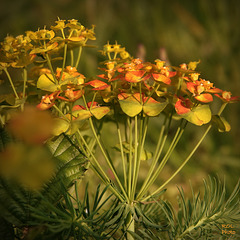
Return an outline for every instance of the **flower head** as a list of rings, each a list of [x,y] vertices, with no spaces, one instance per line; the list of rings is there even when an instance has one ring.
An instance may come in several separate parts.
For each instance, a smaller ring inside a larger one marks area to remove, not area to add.
[[[236,102],[240,100],[239,97],[240,96],[236,96],[232,97],[232,93],[228,91],[222,91],[221,95],[217,94],[214,95],[216,96],[222,100],[222,101],[231,103]]]

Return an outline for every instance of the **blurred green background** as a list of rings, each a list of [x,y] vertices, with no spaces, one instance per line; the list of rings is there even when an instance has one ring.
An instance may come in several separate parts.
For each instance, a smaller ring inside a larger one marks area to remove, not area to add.
[[[96,25],[96,33],[97,39],[96,44],[99,48],[107,42],[114,43],[116,39],[119,44],[125,46],[132,56],[144,57],[148,61],[152,61],[157,58],[167,58],[172,65],[178,65],[184,62],[202,60],[198,68],[202,77],[215,83],[217,87],[230,91],[235,95],[239,95],[240,83],[240,73],[239,69],[240,59],[240,0],[200,0],[196,1],[188,0],[118,0],[53,0],[49,1],[39,0],[32,1],[26,0],[2,0],[0,10],[0,41],[8,34],[15,36],[23,33],[28,30],[34,31],[45,26],[50,27],[58,17],[62,19],[77,19],[85,26],[90,28],[92,24]],[[169,196],[175,196],[176,183],[188,189],[188,180],[191,179],[194,187],[202,186],[202,178],[210,174],[218,174],[222,179],[225,175],[228,188],[231,190],[239,177],[240,167],[240,143],[239,138],[240,134],[239,123],[240,111],[239,104],[233,104],[222,113],[232,126],[232,130],[228,133],[220,133],[215,129],[213,129],[188,165],[169,185]],[[185,136],[184,141],[171,160],[161,178],[167,178],[183,159],[186,154],[201,135],[202,130],[197,127],[191,127]],[[80,71],[88,76],[92,76],[96,73],[98,57],[95,49],[87,49],[84,53]],[[157,138],[158,121],[153,121],[151,127],[150,142]],[[216,114],[220,101],[212,107]],[[106,139],[110,138],[109,134]]]

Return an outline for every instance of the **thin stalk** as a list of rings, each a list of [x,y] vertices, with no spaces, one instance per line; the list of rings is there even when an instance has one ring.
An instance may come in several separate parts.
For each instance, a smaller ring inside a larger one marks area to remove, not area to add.
[[[131,193],[132,179],[132,122],[131,118],[128,118],[128,122],[129,136],[129,161],[128,165],[129,163],[128,170],[128,193],[129,197],[131,197]]]
[[[117,129],[119,142],[120,145],[121,157],[123,169],[124,182],[124,186],[126,190],[127,188],[127,181],[126,166],[126,162],[124,153],[123,148],[121,133],[121,132],[118,121],[116,120]]]
[[[154,172],[154,173],[151,177],[147,183],[145,187],[139,195],[138,198],[140,198],[146,193],[149,188],[155,181],[159,175],[163,168],[167,162],[171,155],[171,154],[176,146],[176,145],[179,141],[184,131],[185,127],[179,127],[177,130],[175,135],[169,147],[167,152],[161,162],[157,168]]]
[[[80,46],[79,49],[77,59],[75,65],[76,69],[77,69],[79,64],[82,52],[82,46]]]
[[[131,218],[129,222],[128,229],[129,231],[134,232],[135,232],[135,222],[133,217],[131,214]],[[129,233],[127,233],[127,239],[130,240],[134,240],[134,237]]]
[[[93,96],[90,108],[90,111],[92,107],[97,94],[97,91],[95,91]]]
[[[90,165],[92,166],[94,171],[97,173],[100,178],[106,185],[110,184],[110,186],[109,186],[111,190],[119,200],[123,202],[125,200],[121,194],[113,187],[111,185],[111,181],[104,171],[99,163],[91,150],[85,140],[78,128],[77,132],[79,135],[81,139],[81,140],[85,146],[88,151],[88,155],[90,155],[91,156],[94,163]]]
[[[153,173],[155,168],[158,161],[159,155],[158,153],[161,152],[165,142],[164,140],[165,140],[167,136],[166,132],[164,137],[163,139],[163,135],[165,128],[166,120],[164,124],[165,125],[162,125],[157,144],[153,157],[151,165],[147,175],[141,188],[139,192],[138,196],[141,195],[142,192],[146,186]]]
[[[89,120],[90,126],[95,138],[98,145],[106,161],[114,176],[123,194],[126,199],[127,201],[128,199],[128,197],[122,184],[113,166],[104,149],[98,137],[93,124],[92,118],[89,118]]]
[[[107,57],[108,55],[109,60],[112,60],[111,56],[109,52],[107,52]]]
[[[63,113],[54,103],[53,108],[54,106],[55,110],[57,110],[57,111],[63,118],[69,122],[71,121],[63,114]]]
[[[150,195],[143,199],[142,200],[142,201],[146,201],[147,200],[152,196],[158,193],[176,176],[187,163],[198,148],[210,130],[212,126],[213,125],[209,125],[208,127],[201,138],[192,151],[188,156],[183,162],[180,166],[168,180],[164,182],[161,186]],[[219,117],[227,105],[228,103],[226,102],[224,103],[223,103],[218,113]],[[176,146],[176,143],[175,142],[174,147]]]
[[[142,200],[142,201],[146,201],[148,199],[152,196],[156,194],[160,191],[175,177],[181,170],[186,164],[198,148],[200,144],[201,144],[205,137],[208,133],[212,126],[213,125],[209,125],[208,127],[201,138],[192,151],[180,166],[168,180],[163,183],[165,184],[163,184],[156,190],[150,195],[143,199]]]
[[[79,134],[75,134],[78,144],[81,149],[81,150],[86,157],[89,157],[89,155],[83,146],[82,142],[80,138]]]
[[[27,76],[27,70],[25,66],[23,69],[23,91],[22,95],[23,93],[23,99],[25,96],[26,90]]]
[[[90,149],[87,143],[81,133],[79,129],[78,129],[76,133],[79,135],[77,135],[76,135],[79,145],[82,146],[82,142],[86,148],[88,152],[88,154],[85,150],[83,151],[89,158],[89,155],[92,159],[94,163],[91,163],[91,165],[93,169],[98,175],[102,181],[104,183],[107,185],[109,184],[110,186],[109,186],[111,190],[119,200],[123,202],[125,200],[121,194],[114,188],[111,186],[111,182],[111,181],[102,168],[100,164],[99,164],[92,151],[92,149]],[[70,121],[55,104],[54,107],[64,119],[66,119],[69,123]],[[78,136],[81,138],[79,140]]]
[[[160,84],[158,84],[155,90],[154,86],[148,97],[146,101],[145,100],[145,105],[147,103],[155,91],[157,91],[160,86]]]
[[[133,183],[133,191],[135,195],[137,185],[137,181],[139,173],[141,158],[142,150],[143,152],[146,136],[148,125],[148,121],[149,117],[145,117],[143,121],[142,117],[143,119],[143,116],[141,116],[141,122],[139,137],[138,157],[137,160],[136,172],[135,177]]]
[[[219,115],[219,117],[227,105],[228,103],[229,102],[224,102],[221,106],[219,111],[217,115]]]
[[[47,63],[49,67],[54,80],[57,85],[58,82],[56,78],[55,73],[52,66],[50,58],[48,53],[46,51],[45,55],[47,60]],[[44,40],[43,44],[44,42],[44,47],[46,50],[46,43]]]
[[[66,42],[64,44],[64,52],[62,66],[61,75],[60,73],[59,81],[63,80],[62,79],[64,69],[66,64],[67,52],[67,48],[68,46]]]
[[[133,169],[132,182],[131,199],[134,199],[134,195],[135,183],[137,172],[136,174],[137,168],[138,152],[138,118],[136,114],[135,119],[134,123],[135,121],[134,133],[134,156],[133,161],[134,159],[133,165]]]
[[[45,55],[47,60],[48,68],[49,66],[52,75],[55,83],[58,84],[58,82],[56,78],[55,73],[52,66],[50,58],[47,52]]]
[[[15,95],[16,99],[19,99],[19,97],[17,93],[14,85],[11,77],[7,69],[8,68],[3,68],[3,69],[7,76],[11,85],[13,91]]]
[[[74,54],[72,48],[70,51],[70,65],[73,66],[74,60]]]
[[[23,87],[22,98],[24,99],[25,98],[26,90],[27,75],[27,70],[25,66],[23,69]],[[21,109],[23,112],[24,108],[24,101],[21,105]]]

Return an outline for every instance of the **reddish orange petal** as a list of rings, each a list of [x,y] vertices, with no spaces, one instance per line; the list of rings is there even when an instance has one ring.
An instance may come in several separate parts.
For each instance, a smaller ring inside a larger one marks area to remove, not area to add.
[[[124,93],[120,93],[119,95],[118,93],[118,98],[119,100],[123,100],[129,97],[130,96],[132,95],[130,94]]]
[[[167,72],[169,73],[168,77],[170,78],[176,76],[177,72],[171,71]]]
[[[86,85],[90,85],[90,86],[94,87],[93,90],[101,90],[106,89],[109,85],[102,81],[98,80],[93,80],[91,81],[86,83]]]
[[[142,78],[145,73],[145,71],[141,70],[137,71],[130,71],[125,74],[125,80],[129,82],[139,82],[143,80]]]
[[[214,101],[213,100],[213,99],[212,95],[208,93],[203,93],[205,94],[200,94],[200,95],[195,97],[195,99],[199,100],[198,101],[206,103]]]
[[[72,111],[83,110],[87,109],[86,108],[80,105],[75,105],[72,109]]]
[[[185,100],[179,99],[178,99],[175,105],[175,109],[178,115],[179,113],[179,115],[184,114],[190,112],[191,110],[189,106],[191,102],[190,101],[189,99],[183,99]]]
[[[207,90],[207,92],[212,93],[219,93],[223,92],[221,89],[217,88],[214,88]]]
[[[191,93],[195,93],[195,92],[196,88],[195,90],[196,84],[192,82],[187,82],[187,88]]]
[[[154,79],[155,80],[159,82],[162,82],[166,84],[170,84],[171,83],[171,79],[167,77],[162,74],[152,73],[152,75]]]
[[[98,105],[98,103],[96,102],[88,102],[87,104],[88,108],[93,107],[97,107]]]

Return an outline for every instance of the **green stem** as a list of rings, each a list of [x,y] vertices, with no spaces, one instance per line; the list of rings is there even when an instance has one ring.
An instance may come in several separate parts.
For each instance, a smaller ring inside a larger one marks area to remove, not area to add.
[[[138,156],[137,161],[136,172],[134,176],[135,178],[133,180],[133,190],[132,190],[135,196],[135,194],[137,185],[137,181],[139,173],[141,158],[142,151],[144,150],[144,147],[146,136],[148,124],[148,121],[149,117],[144,117],[144,121],[143,118],[142,120],[143,116],[141,116],[141,123],[139,136],[139,140],[138,153],[137,151]]]
[[[62,79],[63,73],[66,63],[67,53],[67,48],[68,46],[66,42],[65,41],[64,48],[64,52],[62,66],[61,75],[60,73],[59,83]]]
[[[131,198],[131,194],[132,178],[132,159],[133,161],[132,156],[132,119],[128,117],[128,121],[129,137],[129,155],[128,166],[129,164],[128,169],[128,192],[129,198]]]
[[[125,200],[121,194],[113,187],[111,185],[111,181],[104,171],[101,166],[98,162],[93,153],[92,149],[90,149],[87,143],[81,133],[79,129],[78,129],[76,133],[77,133],[80,138],[80,139],[77,137],[78,142],[80,146],[82,146],[82,142],[86,148],[88,152],[88,155],[87,152],[85,150],[83,151],[87,156],[92,158],[93,162],[91,165],[93,168],[93,169],[98,175],[102,181],[104,183],[111,186],[109,186],[111,190],[119,200],[123,202]],[[70,121],[55,104],[54,107],[64,119],[70,122]],[[83,147],[82,149],[84,149]]]
[[[58,82],[56,78],[55,73],[52,66],[50,58],[48,54],[48,53],[45,54],[47,61],[48,67],[49,67],[54,80],[57,85],[58,83]]]
[[[53,107],[56,109],[54,110],[58,110],[57,111],[60,115],[61,116],[66,120],[69,122],[70,122],[70,121],[58,107],[54,104]]]
[[[46,51],[45,55],[47,60],[48,67],[49,67],[54,80],[57,85],[58,83],[58,82],[56,78],[55,73],[52,66],[50,58],[48,53]],[[47,49],[46,45],[46,41],[44,41],[43,44],[44,48]]]
[[[7,69],[8,68],[3,68],[3,69],[7,76],[11,85],[13,91],[15,95],[16,99],[19,99],[19,97],[17,93],[14,85],[10,75]]]
[[[111,56],[109,52],[107,52],[107,53],[109,60],[112,60]]]
[[[221,106],[219,111],[218,113],[219,117],[227,105],[228,103],[229,102],[224,102]]]
[[[143,199],[142,200],[142,201],[146,201],[148,199],[152,196],[158,193],[173,179],[181,170],[186,164],[198,148],[200,144],[201,144],[205,137],[208,133],[212,126],[213,125],[209,125],[208,127],[201,138],[192,151],[180,166],[168,180],[163,183],[165,184],[163,184],[156,190],[150,195]]]
[[[134,123],[135,121],[134,134],[135,132],[134,141],[134,156],[133,160],[134,160],[133,164],[133,168],[132,183],[131,195],[131,199],[134,199],[134,193],[136,177],[137,173],[136,174],[137,168],[138,152],[138,147],[139,149],[138,144],[138,118],[136,114],[135,119]]]
[[[148,97],[146,101],[145,100],[145,105],[147,103],[155,91],[157,91],[160,86],[160,84],[158,84],[155,90],[154,86]]]
[[[27,77],[27,70],[25,66],[23,69],[23,91],[22,95],[23,93],[23,98],[25,98],[26,89]]]
[[[128,197],[123,186],[122,185],[121,181],[120,181],[116,172],[113,166],[104,149],[98,137],[93,124],[92,118],[89,118],[89,120],[90,126],[95,138],[98,145],[106,161],[114,176],[124,196],[127,201],[128,199]]]
[[[118,137],[120,146],[121,156],[122,163],[123,167],[124,183],[124,186],[126,190],[127,188],[127,182],[126,167],[126,162],[124,153],[123,148],[121,133],[120,127],[116,117],[115,116],[116,122],[115,120],[117,127]]]
[[[141,196],[142,191],[143,191],[147,184],[153,173],[159,158],[159,156],[161,153],[167,137],[167,133],[166,132],[164,137],[163,139],[163,135],[165,128],[166,122],[166,118],[165,121],[161,128],[160,135],[159,133],[159,138],[157,144],[153,157],[151,165],[147,175],[141,188],[139,192],[138,197]]]
[[[154,173],[151,177],[147,183],[145,187],[142,191],[140,195],[139,193],[138,199],[139,199],[146,193],[149,188],[155,181],[159,175],[163,168],[167,162],[176,146],[180,139],[185,129],[186,124],[184,127],[180,126],[177,130],[175,135],[169,147],[167,152],[161,162],[157,168],[154,172]]]
[[[213,125],[209,125],[208,127],[201,138],[192,151],[180,166],[168,180],[164,182],[161,186],[150,195],[143,199],[142,200],[142,201],[146,201],[148,199],[152,196],[158,193],[174,178],[181,170],[187,163],[198,148],[210,130],[212,126]],[[223,103],[218,113],[219,117],[227,105],[228,103],[226,102],[224,103]],[[173,150],[175,147],[178,140],[179,141],[180,136],[179,136],[177,141],[176,141],[173,147]],[[182,134],[178,134],[180,135]]]
[[[25,66],[23,69],[23,87],[22,98],[24,99],[26,94],[26,90],[27,76],[27,70]],[[21,109],[23,112],[24,108],[24,101],[21,105]]]
[[[132,232],[135,232],[135,222],[133,217],[132,214],[129,222],[128,229],[128,230]],[[127,233],[127,240],[134,240],[134,237],[129,233]]]
[[[71,58],[70,62],[71,66],[73,66],[74,60],[74,56],[72,48],[70,51],[70,60]]]
[[[82,46],[80,46],[79,49],[77,59],[75,65],[76,69],[77,69],[79,64],[82,52]]]
[[[79,129],[78,128],[77,132],[80,137],[81,140],[85,146],[88,152],[88,156],[91,156],[93,163],[91,165],[93,169],[98,175],[104,184],[109,185],[109,187],[111,190],[120,201],[124,202],[125,199],[123,197],[111,184],[111,181],[104,171],[99,163],[91,150],[86,142]]]

